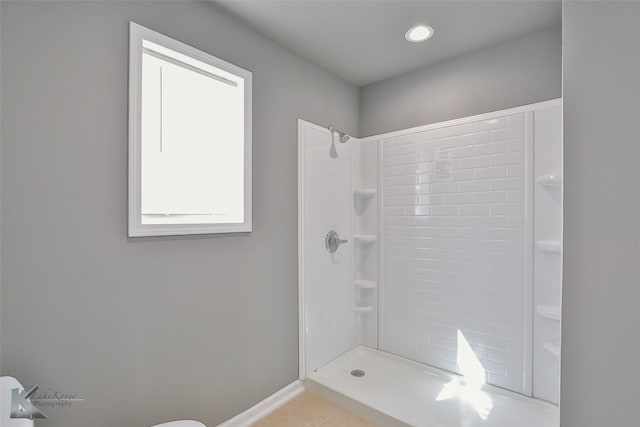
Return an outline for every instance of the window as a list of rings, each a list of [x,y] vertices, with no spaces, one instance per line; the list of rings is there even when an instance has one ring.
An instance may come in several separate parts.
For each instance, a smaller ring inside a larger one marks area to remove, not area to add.
[[[134,23],[130,23],[129,220],[129,236],[143,236],[243,232],[251,232],[251,103],[252,73],[187,45]]]

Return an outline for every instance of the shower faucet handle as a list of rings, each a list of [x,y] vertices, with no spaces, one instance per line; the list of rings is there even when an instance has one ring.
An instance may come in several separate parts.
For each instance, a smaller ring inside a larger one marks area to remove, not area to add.
[[[340,239],[339,235],[335,231],[331,230],[327,234],[325,238],[325,247],[329,253],[333,253],[337,251],[338,247],[342,244],[347,243],[347,239]]]

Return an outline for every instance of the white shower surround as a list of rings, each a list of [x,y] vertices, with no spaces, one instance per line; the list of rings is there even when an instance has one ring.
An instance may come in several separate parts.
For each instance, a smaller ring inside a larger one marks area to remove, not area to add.
[[[484,140],[481,136],[471,137],[470,143],[464,144],[449,139],[451,152],[437,151],[437,144],[430,143],[428,138],[422,138],[421,143],[431,144],[432,153],[444,155],[445,165],[447,160],[454,162],[460,161],[456,156],[466,154],[465,161],[473,174],[468,176],[474,176],[478,173],[490,173],[490,167],[503,167],[507,175],[511,169],[516,176],[493,177],[498,184],[503,180],[511,180],[511,184],[507,181],[502,182],[508,186],[521,179],[521,187],[510,189],[510,191],[522,191],[524,197],[520,200],[514,198],[512,206],[507,203],[509,195],[505,192],[506,200],[485,200],[491,213],[491,205],[496,205],[495,209],[505,209],[514,217],[509,219],[522,238],[515,239],[522,253],[522,262],[519,274],[522,279],[516,287],[516,293],[511,286],[510,292],[519,296],[509,301],[513,304],[519,304],[520,308],[509,313],[490,313],[496,321],[483,326],[489,326],[484,337],[480,334],[466,333],[471,345],[486,368],[496,362],[495,369],[487,369],[489,382],[528,395],[535,394],[532,371],[534,350],[532,350],[534,322],[540,323],[539,315],[533,313],[534,302],[533,293],[533,205],[532,201],[534,190],[533,153],[534,111],[547,110],[554,107],[561,111],[561,100],[559,99],[496,112],[368,137],[361,140],[352,139],[359,147],[379,141],[379,178],[377,206],[381,220],[385,215],[381,213],[385,207],[385,186],[384,179],[385,165],[384,161],[385,149],[395,146],[389,142],[403,141],[410,144],[411,135],[436,135],[440,137],[431,139],[447,142],[441,138],[448,138],[447,132],[460,133],[470,135],[486,132],[488,139]],[[378,307],[376,313],[379,317],[377,348],[454,372],[458,371],[455,362],[455,349],[447,348],[446,343],[439,349],[437,345],[431,346],[438,334],[426,333],[420,328],[414,328],[414,335],[407,335],[406,340],[423,340],[430,345],[422,346],[427,351],[420,352],[418,347],[414,345],[413,349],[418,351],[411,352],[411,342],[404,348],[398,348],[398,339],[395,343],[388,336],[389,330],[405,331],[413,324],[400,322],[395,325],[389,325],[389,307],[385,307],[385,297],[389,298],[389,293],[385,286],[384,266],[390,267],[383,253],[385,247],[385,227],[380,220],[377,235],[379,270],[377,277]],[[304,379],[306,375],[319,367],[306,365],[309,349],[305,343],[306,338],[305,329],[309,326],[306,321],[304,252],[300,250],[300,317],[301,321],[300,336],[300,378]],[[509,338],[510,342],[503,348],[487,344],[494,335],[504,335],[505,330],[515,325],[520,332],[520,338],[512,333]],[[325,348],[331,347],[333,352],[325,353],[326,363],[351,349],[343,343],[339,344],[327,341]],[[302,231],[305,225],[304,211],[302,204],[305,197],[304,182],[299,182],[300,199],[299,226]],[[465,206],[462,196],[456,208],[456,215],[462,209],[471,213],[476,200],[466,199],[470,203]],[[445,182],[456,182],[455,169],[448,176],[445,170],[441,175]],[[491,131],[511,134],[509,138],[498,137],[491,140]],[[547,335],[556,335],[559,343],[559,320]],[[300,120],[299,127],[301,133],[305,126],[314,126],[320,131],[325,129]],[[552,358],[544,363],[547,367],[560,364]],[[546,390],[557,388],[552,382],[544,386]],[[387,160],[387,169],[398,166]],[[305,244],[303,232],[300,236],[300,245]],[[447,218],[446,207],[442,212],[441,218]],[[346,325],[346,327],[358,327],[358,322]],[[509,323],[508,327],[499,324],[506,319]],[[496,375],[502,368],[507,375]],[[547,393],[543,398],[555,400]],[[508,139],[513,151],[508,150],[507,139]],[[498,146],[504,146],[503,152],[498,152]],[[304,151],[301,144],[299,149],[301,156]],[[362,338],[356,340],[356,344],[362,344]],[[485,145],[478,151],[473,147]],[[492,309],[485,305],[483,312]],[[555,302],[559,305],[559,292]],[[521,154],[509,154],[518,152],[521,145]],[[358,336],[357,331],[352,331],[353,336]],[[492,165],[492,161],[503,164]],[[434,354],[442,356],[439,360]],[[485,197],[493,197],[487,193]],[[374,347],[369,341],[367,345]],[[501,197],[496,192],[495,197]],[[414,322],[414,326],[420,322]]]

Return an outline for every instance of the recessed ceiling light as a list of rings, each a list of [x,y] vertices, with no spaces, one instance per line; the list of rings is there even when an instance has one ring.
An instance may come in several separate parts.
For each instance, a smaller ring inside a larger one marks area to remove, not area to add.
[[[417,25],[407,30],[405,35],[406,40],[410,42],[421,42],[427,40],[433,36],[435,31],[432,27],[424,25]]]

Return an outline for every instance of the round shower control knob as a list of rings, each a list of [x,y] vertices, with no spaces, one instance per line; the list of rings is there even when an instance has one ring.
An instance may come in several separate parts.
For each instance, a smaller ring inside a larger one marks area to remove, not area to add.
[[[340,239],[338,233],[332,230],[328,232],[325,238],[325,247],[329,253],[333,253],[337,251],[338,247],[342,244],[346,243],[348,241],[345,239]]]

